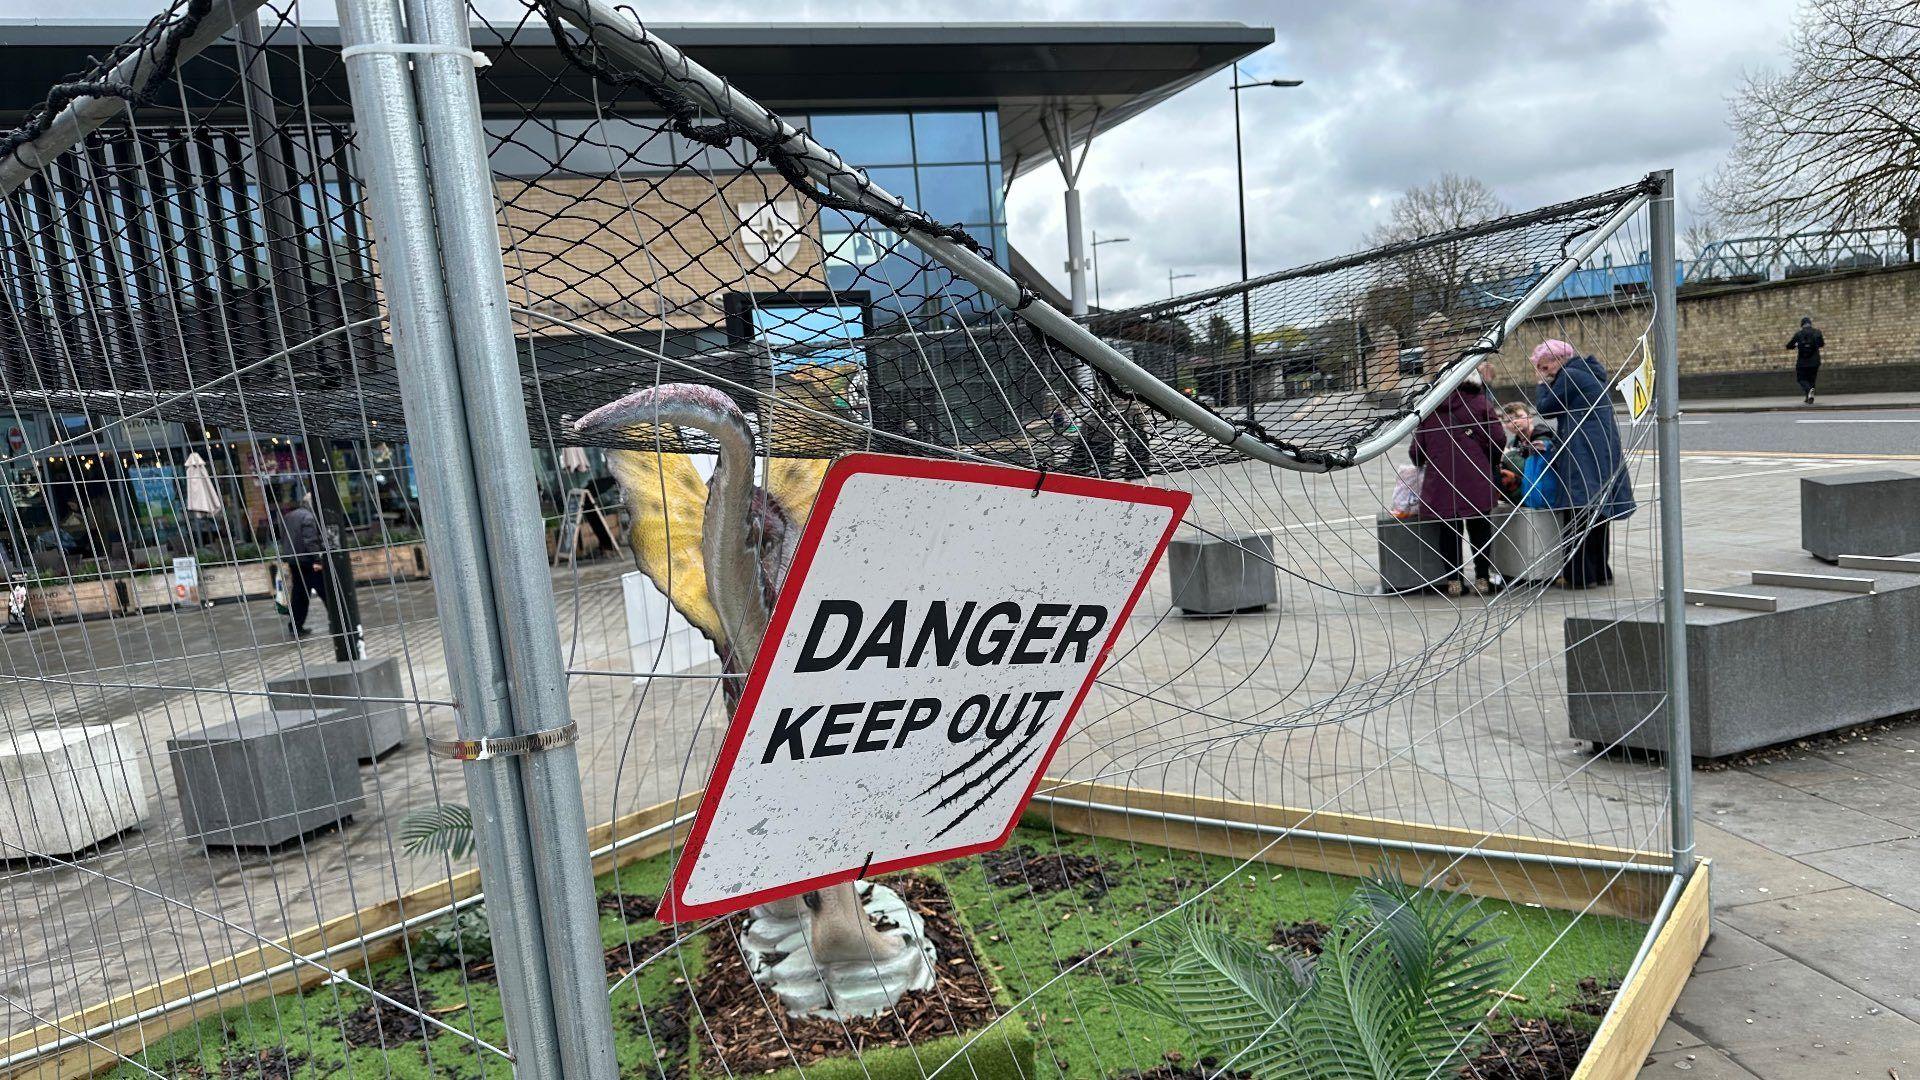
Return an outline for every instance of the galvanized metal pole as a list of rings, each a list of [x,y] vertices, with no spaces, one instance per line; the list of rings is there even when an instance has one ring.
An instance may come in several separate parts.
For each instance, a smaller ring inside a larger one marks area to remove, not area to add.
[[[1237,62],[1233,65],[1231,91],[1233,100],[1240,267],[1243,286],[1250,278],[1245,195],[1244,165],[1240,92],[1240,69]],[[1245,419],[1250,423],[1258,421],[1255,400],[1250,315],[1250,289],[1243,288],[1240,295],[1242,311],[1241,357],[1247,391],[1245,406]]]
[[[1690,710],[1679,443],[1677,328],[1677,275],[1673,176],[1670,170],[1655,173],[1660,188],[1649,202],[1652,291],[1654,314],[1648,342],[1655,367],[1655,404],[1665,661],[1668,683],[1666,714],[1672,850],[1676,874],[1690,873],[1694,862]]]
[[[486,466],[477,476],[483,524],[490,554],[489,579],[506,660],[506,683],[518,734],[565,728],[570,722],[568,678],[562,656],[530,435],[508,299],[494,194],[480,111],[475,65],[464,0],[406,0],[412,42],[433,48],[415,59],[416,86],[426,138],[445,275],[472,457]],[[519,758],[562,1065],[568,1078],[612,1078],[618,1074],[577,754],[570,741]]]
[[[397,0],[340,0],[343,45],[368,49],[346,59],[357,133],[409,438],[416,462],[426,544],[439,582],[434,593],[462,738],[505,737],[516,733],[508,690],[509,675],[489,582],[492,570],[460,382],[407,56],[378,48],[405,43]],[[508,1037],[518,1076],[557,1077],[563,1073],[541,919],[533,884],[537,876],[519,769],[511,757],[465,763],[465,774]]]

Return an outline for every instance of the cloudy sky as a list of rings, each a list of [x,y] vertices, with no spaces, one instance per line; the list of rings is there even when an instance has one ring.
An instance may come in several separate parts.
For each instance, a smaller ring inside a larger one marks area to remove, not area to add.
[[[1398,192],[1448,171],[1480,177],[1516,208],[1547,203],[1630,182],[1654,167],[1677,169],[1685,223],[1689,200],[1726,148],[1725,103],[1743,71],[1776,66],[1792,26],[1796,0],[1515,0],[1271,2],[1256,0],[699,0],[638,0],[642,17],[663,21],[1227,20],[1274,27],[1277,41],[1247,64],[1249,78],[1303,77],[1305,87],[1246,92],[1250,249],[1255,274],[1352,250]],[[1165,295],[1168,269],[1194,274],[1181,291],[1231,280],[1238,275],[1231,101],[1224,73],[1100,137],[1081,180],[1088,229],[1132,239],[1101,252],[1102,302],[1115,307]],[[1061,177],[1049,166],[1019,179],[1008,201],[1013,243],[1058,282],[1065,276]],[[150,0],[87,0],[89,18],[143,18],[157,6]],[[0,17],[45,16],[44,0],[0,0]],[[306,0],[304,15],[332,22],[332,3]]]
[[[1719,160],[1728,142],[1725,101],[1744,71],[1775,65],[1793,22],[1794,0],[1700,0],[1574,4],[1502,0],[1420,4],[1362,0],[1342,4],[1204,2],[1133,5],[1134,17],[1228,19],[1274,26],[1277,41],[1248,64],[1249,77],[1303,77],[1305,87],[1246,91],[1250,255],[1255,274],[1353,250],[1398,192],[1448,171],[1480,177],[1514,207],[1544,204],[1633,181],[1655,167],[1675,168],[1684,201]],[[1224,76],[1199,85],[1097,141],[1081,182],[1088,228],[1133,240],[1101,249],[1102,300],[1110,307],[1164,296],[1169,268],[1197,274],[1181,291],[1238,277],[1231,99]],[[1051,169],[1022,177],[1010,196],[1013,241],[1048,273],[1057,275],[1064,243],[1059,173]],[[1049,18],[1090,17],[1080,4],[1048,6]]]
[[[1684,205],[1729,144],[1725,103],[1743,72],[1777,65],[1793,24],[1796,0],[1510,0],[1287,2],[1248,0],[820,0],[672,0],[637,5],[646,18],[689,22],[743,18],[834,21],[1003,20],[1227,20],[1274,27],[1277,42],[1249,61],[1249,78],[1303,77],[1303,88],[1246,91],[1250,250],[1255,274],[1353,250],[1398,192],[1447,170],[1480,177],[1516,208],[1547,203],[1630,182],[1656,167],[1675,168]],[[1231,99],[1223,73],[1098,139],[1081,180],[1087,228],[1132,240],[1101,249],[1102,303],[1114,307],[1166,295],[1168,269],[1198,276],[1179,282],[1182,292],[1238,277]],[[1023,175],[1010,194],[1012,241],[1058,283],[1064,280],[1063,183],[1051,167]]]

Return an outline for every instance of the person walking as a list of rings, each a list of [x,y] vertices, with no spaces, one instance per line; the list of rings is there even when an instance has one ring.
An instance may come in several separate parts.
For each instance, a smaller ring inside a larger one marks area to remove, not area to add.
[[[1802,317],[1798,331],[1787,342],[1786,349],[1796,352],[1795,373],[1798,384],[1804,395],[1804,404],[1811,405],[1815,400],[1815,389],[1824,341],[1823,333],[1815,327],[1810,317]]]
[[[323,530],[319,518],[308,504],[308,498],[290,493],[282,500],[282,527],[287,548],[285,558],[289,587],[289,612],[293,634],[296,639],[306,637],[305,624],[310,607],[309,592],[319,591],[328,614],[329,632],[337,637],[344,631],[338,598],[329,586],[328,558]]]
[[[1416,426],[1412,452],[1414,463],[1425,466],[1420,495],[1423,516],[1445,521],[1453,536],[1450,565],[1455,569],[1443,587],[1449,596],[1461,596],[1465,589],[1461,574],[1463,540],[1470,546],[1474,575],[1473,592],[1484,594],[1497,585],[1487,553],[1493,530],[1489,515],[1500,499],[1494,465],[1505,445],[1504,433],[1484,385],[1488,366],[1483,364]]]
[[[1589,588],[1611,583],[1609,527],[1612,521],[1630,516],[1636,507],[1624,465],[1624,455],[1612,405],[1607,373],[1593,356],[1582,356],[1566,341],[1550,338],[1534,348],[1530,358],[1537,377],[1536,407],[1541,417],[1554,425],[1560,434],[1560,447],[1550,460],[1559,489],[1563,532],[1567,548],[1566,583],[1569,588]]]

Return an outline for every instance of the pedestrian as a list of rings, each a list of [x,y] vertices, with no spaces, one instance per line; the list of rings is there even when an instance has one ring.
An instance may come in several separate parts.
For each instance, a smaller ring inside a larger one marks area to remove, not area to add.
[[[1798,384],[1804,395],[1804,403],[1811,406],[1815,400],[1815,389],[1824,341],[1823,333],[1815,327],[1810,317],[1802,317],[1798,331],[1787,341],[1786,348],[1796,352],[1795,373]]]
[[[1423,516],[1446,522],[1453,536],[1450,564],[1454,570],[1443,586],[1448,596],[1461,596],[1466,589],[1461,573],[1463,541],[1470,546],[1474,573],[1473,592],[1484,595],[1500,584],[1487,556],[1494,529],[1489,514],[1499,499],[1494,463],[1506,440],[1484,385],[1490,366],[1483,363],[1417,425],[1411,454],[1416,464],[1424,466],[1420,497]]]
[[[1539,344],[1530,355],[1537,379],[1536,405],[1541,416],[1556,425],[1561,444],[1550,460],[1560,496],[1563,537],[1567,546],[1565,582],[1569,588],[1591,588],[1612,582],[1609,529],[1611,521],[1629,516],[1636,509],[1610,396],[1608,375],[1594,357],[1579,355],[1571,344],[1553,338]]]
[[[1532,509],[1555,509],[1558,505],[1558,486],[1551,472],[1552,454],[1558,443],[1558,434],[1552,425],[1538,416],[1531,405],[1523,402],[1508,402],[1500,407],[1499,412],[1509,440],[1502,456],[1500,484],[1502,492],[1513,503]]]
[[[1117,429],[1124,424],[1112,400],[1103,393],[1096,397],[1084,397],[1084,406],[1074,427],[1075,433],[1069,442],[1063,471],[1093,477],[1109,477],[1112,472],[1112,459],[1117,439]]]
[[[1133,474],[1144,477],[1152,471],[1151,442],[1157,418],[1151,407],[1140,398],[1131,398],[1119,410],[1122,427],[1121,436],[1126,459],[1122,466]]]
[[[305,625],[310,605],[309,592],[319,591],[328,616],[329,632],[337,637],[343,633],[344,625],[338,599],[329,582],[328,554],[320,520],[309,505],[310,497],[289,492],[281,502],[283,540],[286,545],[285,558],[289,587],[289,612],[293,637],[298,639],[306,636]]]

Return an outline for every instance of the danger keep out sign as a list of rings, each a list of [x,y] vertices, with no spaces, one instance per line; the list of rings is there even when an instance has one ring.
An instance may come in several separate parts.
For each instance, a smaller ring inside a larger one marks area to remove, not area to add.
[[[860,454],[839,460],[827,474],[658,917],[671,922],[713,916],[839,882],[996,848],[1006,841],[1188,504],[1186,492],[986,465]]]

